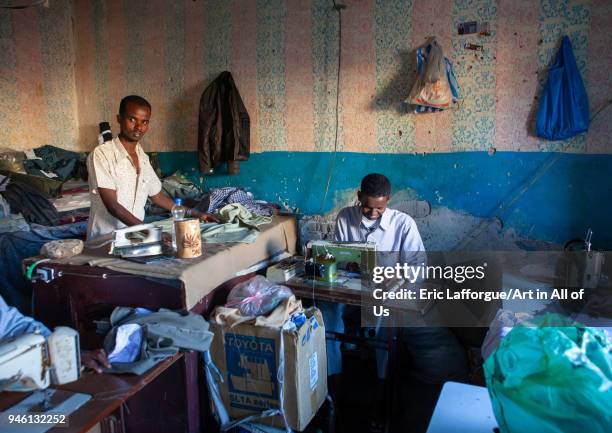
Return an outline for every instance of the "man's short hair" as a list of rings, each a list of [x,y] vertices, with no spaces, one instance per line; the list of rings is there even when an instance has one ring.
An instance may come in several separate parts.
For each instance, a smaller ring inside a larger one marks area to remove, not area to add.
[[[372,197],[376,197],[389,196],[391,193],[391,186],[390,182],[387,177],[381,174],[376,173],[372,173],[367,175],[362,179],[361,184],[360,190],[362,194]]]
[[[151,106],[149,102],[144,98],[140,96],[134,95],[125,96],[121,101],[119,108],[119,115],[124,117],[128,102],[142,107],[146,107],[151,111]]]

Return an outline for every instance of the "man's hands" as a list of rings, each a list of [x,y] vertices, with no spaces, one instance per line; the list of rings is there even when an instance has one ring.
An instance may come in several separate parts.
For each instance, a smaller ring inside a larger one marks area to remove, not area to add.
[[[87,370],[87,369],[95,371],[97,373],[102,373],[102,368],[112,368],[107,358],[106,352],[102,349],[98,349],[93,351],[81,351],[81,358],[82,368]]]
[[[151,201],[155,204],[169,211],[171,211],[175,204],[173,200],[169,197],[161,190],[159,193],[155,195],[150,197]],[[206,222],[215,222],[220,223],[221,221],[215,216],[211,214],[201,212],[195,209],[189,209],[189,210],[186,216],[196,218]]]

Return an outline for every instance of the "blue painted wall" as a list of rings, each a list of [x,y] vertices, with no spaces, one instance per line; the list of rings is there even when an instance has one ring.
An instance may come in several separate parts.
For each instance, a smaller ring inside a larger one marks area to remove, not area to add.
[[[439,206],[485,218],[499,216],[507,228],[513,228],[517,233],[530,239],[562,243],[571,238],[583,236],[589,226],[594,230],[594,245],[598,248],[612,248],[612,231],[609,226],[612,213],[612,155],[592,155],[545,153],[499,152],[491,156],[484,152],[440,153],[436,154],[381,154],[337,153],[327,200],[322,203],[333,153],[283,152],[268,152],[253,154],[249,161],[242,162],[240,174],[233,176],[221,174],[203,178],[197,170],[197,154],[193,152],[167,152],[158,154],[162,171],[167,174],[180,169],[194,181],[206,188],[224,186],[241,186],[253,192],[256,197],[274,202],[282,202],[307,214],[326,213],[337,206],[335,192],[356,189],[362,176],[370,172],[382,172],[390,178],[394,191],[410,188],[420,199],[429,201],[433,207]],[[534,177],[536,182],[529,186]]]

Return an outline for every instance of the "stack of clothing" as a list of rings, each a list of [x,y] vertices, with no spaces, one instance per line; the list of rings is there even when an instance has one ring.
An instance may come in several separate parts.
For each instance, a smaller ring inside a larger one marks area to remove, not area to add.
[[[82,177],[86,178],[85,157],[85,153],[79,153],[66,150],[49,145],[46,145],[39,148],[26,152],[27,159],[23,161],[24,170],[29,174],[51,178],[57,178],[62,181],[65,181],[72,177]]]
[[[42,246],[49,241],[61,239],[84,239],[87,227],[87,221],[55,227],[49,227],[31,224],[29,231],[18,231],[7,233],[0,233],[0,255],[3,261],[0,271],[0,293],[7,302],[21,311],[27,314],[30,310],[29,296],[30,288],[22,273],[21,268],[22,261],[26,258],[38,255]]]
[[[0,194],[10,207],[11,212],[22,214],[25,219],[28,223],[32,223],[50,226],[55,226],[59,224],[59,215],[57,211],[49,201],[41,192],[29,184],[18,181],[14,181],[9,176],[0,178]]]
[[[209,349],[213,336],[209,329],[209,325],[202,316],[187,312],[162,309],[156,312],[141,308],[116,307],[113,311],[108,322],[102,321],[97,324],[99,332],[107,332],[104,342],[104,348],[109,355],[108,359],[113,368],[104,370],[111,373],[129,373],[140,375],[163,360],[176,354],[181,349],[204,352]]]
[[[201,234],[203,243],[231,243],[235,242],[246,243],[253,243],[259,235],[260,230],[258,227],[272,222],[272,218],[269,216],[256,215],[252,213],[242,205],[238,203],[233,203],[226,206],[219,210],[218,215],[223,224],[202,222],[200,225]],[[155,222],[155,225],[162,228],[162,231],[170,233],[172,231],[173,219],[166,219],[166,220]]]
[[[271,216],[273,213],[273,209],[270,204],[262,201],[258,201],[254,199],[252,194],[240,188],[234,187],[226,187],[222,188],[210,189],[210,202],[208,210],[209,214],[215,212],[226,205],[231,204],[238,203],[242,205],[248,210],[254,214],[264,216]]]

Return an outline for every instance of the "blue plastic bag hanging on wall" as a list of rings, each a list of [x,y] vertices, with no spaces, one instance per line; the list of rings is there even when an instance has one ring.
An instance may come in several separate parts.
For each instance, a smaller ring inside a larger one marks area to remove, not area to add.
[[[589,115],[588,100],[582,79],[576,64],[569,38],[564,36],[555,62],[549,71],[548,80],[542,93],[536,123],[536,135],[549,140],[563,140],[587,131],[589,124]]]

